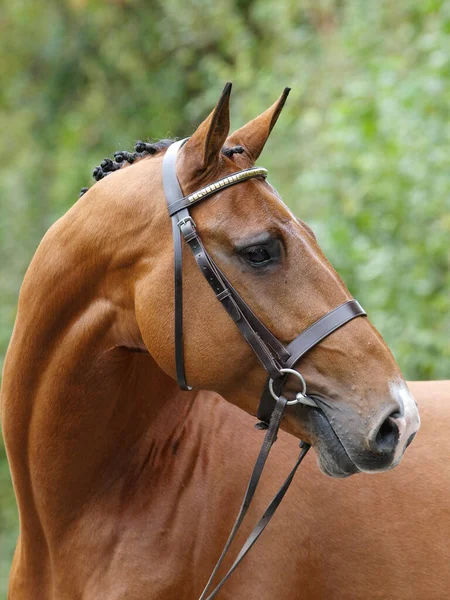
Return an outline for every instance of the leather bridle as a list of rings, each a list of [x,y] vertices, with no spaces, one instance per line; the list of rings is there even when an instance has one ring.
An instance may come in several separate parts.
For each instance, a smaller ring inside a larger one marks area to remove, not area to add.
[[[316,406],[314,399],[306,395],[306,385],[300,373],[292,370],[299,359],[326,337],[356,317],[367,316],[357,300],[349,300],[325,315],[297,336],[287,347],[278,340],[257,317],[228,280],[205,248],[197,232],[195,223],[189,212],[189,207],[204,200],[221,190],[253,178],[266,178],[267,170],[258,166],[236,172],[186,196],[182,192],[176,173],[176,160],[178,151],[187,139],[172,143],[166,151],[163,161],[163,185],[169,213],[171,218],[174,244],[175,315],[175,353],[177,382],[182,389],[189,390],[185,374],[184,363],[182,292],[182,237],[189,246],[200,270],[219,300],[234,322],[268,374],[268,379],[257,412],[259,428],[267,430],[262,447],[254,468],[239,514],[225,547],[199,600],[210,600],[214,597],[262,532],[284,496],[298,467],[309,448],[308,444],[300,443],[302,449],[298,460],[285,482],[248,538],[227,574],[207,597],[207,592],[218,569],[247,511],[254,494],[270,449],[275,440],[287,404],[300,403]],[[282,390],[286,375],[293,371],[302,381],[303,389],[292,402],[283,397]]]

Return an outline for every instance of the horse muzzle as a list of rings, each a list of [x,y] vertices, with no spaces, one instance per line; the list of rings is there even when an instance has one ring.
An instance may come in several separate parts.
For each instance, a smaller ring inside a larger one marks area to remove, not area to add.
[[[307,411],[308,417],[304,419],[308,435],[317,454],[319,466],[324,473],[333,477],[347,477],[358,472],[379,472],[386,471],[398,465],[405,451],[418,431],[420,424],[417,407],[411,403],[399,402],[390,403],[385,409],[370,419],[369,424],[351,409],[340,406],[338,411],[333,403],[325,401],[319,397],[313,396],[317,407],[306,407],[301,411]]]

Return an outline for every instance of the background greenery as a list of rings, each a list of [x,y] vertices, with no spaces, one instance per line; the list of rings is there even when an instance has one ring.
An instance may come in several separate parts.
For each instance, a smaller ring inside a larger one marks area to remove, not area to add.
[[[48,0],[44,3],[16,0],[2,4],[0,16],[0,245],[0,352],[3,356],[12,328],[21,278],[44,231],[77,199],[79,188],[90,183],[91,168],[117,149],[132,148],[135,139],[188,135],[213,106],[225,81],[233,81],[233,126],[239,126],[272,104],[286,84],[294,89],[261,162],[269,168],[272,181],[295,212],[313,226],[326,253],[383,334],[408,378],[449,378],[450,298],[449,240],[450,226],[450,87],[450,2],[441,0],[222,0],[97,0]],[[4,451],[0,449],[0,598],[6,598],[6,582],[17,531],[17,518]]]

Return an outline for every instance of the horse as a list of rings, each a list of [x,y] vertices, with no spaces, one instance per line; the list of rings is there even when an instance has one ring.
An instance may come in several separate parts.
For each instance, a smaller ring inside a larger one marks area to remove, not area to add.
[[[30,265],[21,288],[16,321],[5,361],[1,402],[3,432],[20,516],[20,531],[10,576],[9,599],[142,599],[195,598],[200,593],[236,508],[236,489],[240,490],[247,460],[255,458],[255,436],[261,442],[261,431],[252,431],[248,415],[254,415],[270,369],[281,372],[269,349],[284,346],[352,299],[349,292],[320,249],[311,228],[293,215],[259,169],[253,169],[286,101],[286,90],[272,107],[230,135],[229,130],[229,101],[231,85],[226,86],[214,110],[177,151],[176,174],[185,199],[214,190],[215,199],[192,203],[192,215],[175,225],[196,228],[215,263],[213,274],[224,273],[238,292],[212,293],[196,264],[196,257],[185,252],[183,270],[183,366],[189,386],[180,391],[173,285],[173,233],[167,211],[162,168],[172,144],[142,144],[135,154],[122,153],[96,170],[97,183],[46,233]],[[320,469],[329,476],[341,479],[360,472],[381,473],[397,466],[420,426],[419,411],[391,353],[365,314],[361,313],[319,341],[293,367],[306,386],[299,392],[292,377],[285,382],[276,403],[283,406],[282,430],[314,447]],[[267,350],[259,334],[242,336],[217,300],[236,309],[237,293],[272,346]],[[242,569],[221,591],[221,598],[275,597],[261,587],[256,595],[257,579]],[[302,556],[302,547],[284,547],[282,535],[276,555],[267,541],[258,548],[258,570],[276,568],[278,582],[286,569],[285,551]],[[298,489],[296,521],[302,518],[303,493]],[[281,431],[277,444],[282,450],[286,439]],[[264,477],[270,487],[276,473]],[[245,435],[239,421],[251,428]]]

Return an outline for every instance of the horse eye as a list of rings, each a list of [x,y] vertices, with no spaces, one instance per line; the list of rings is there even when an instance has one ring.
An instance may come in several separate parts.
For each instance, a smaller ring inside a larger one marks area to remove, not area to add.
[[[250,263],[255,266],[263,265],[269,262],[272,258],[267,249],[263,247],[252,247],[246,249],[243,253],[244,258]]]

